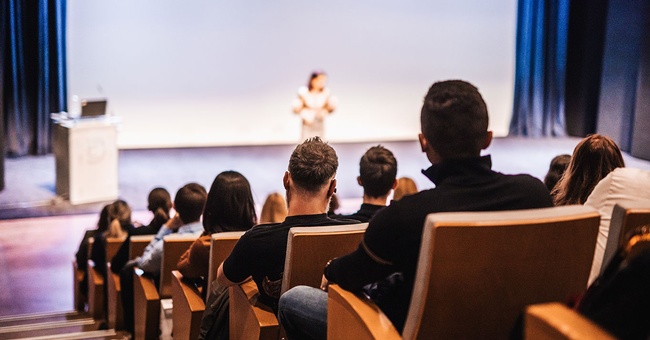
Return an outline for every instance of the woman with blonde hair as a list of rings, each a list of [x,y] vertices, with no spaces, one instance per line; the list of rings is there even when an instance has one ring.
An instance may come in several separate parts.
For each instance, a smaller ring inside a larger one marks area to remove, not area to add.
[[[94,241],[91,251],[91,260],[93,260],[95,269],[105,276],[106,274],[106,265],[107,261],[106,256],[106,238],[117,238],[126,239],[129,230],[133,228],[131,217],[131,209],[125,201],[121,200],[117,200],[106,207],[106,220],[104,221],[108,226],[104,232],[95,234]]]
[[[287,205],[283,195],[277,192],[268,195],[262,208],[260,216],[260,223],[278,223],[284,221],[288,213],[287,209]]]
[[[555,186],[551,193],[556,206],[576,204],[584,204],[596,185],[612,171],[617,168],[625,166],[623,158],[620,149],[611,138],[597,134],[593,134],[588,136],[579,142],[575,148],[569,164],[565,172]]]
[[[406,177],[402,177],[397,180],[398,184],[394,191],[393,200],[397,201],[406,196],[414,194],[418,192],[417,186],[413,179]]]

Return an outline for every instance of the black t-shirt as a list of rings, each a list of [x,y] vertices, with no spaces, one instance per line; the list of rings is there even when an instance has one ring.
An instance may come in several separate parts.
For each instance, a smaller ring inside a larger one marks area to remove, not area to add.
[[[343,218],[356,220],[362,222],[362,223],[369,222],[372,217],[379,211],[386,206],[363,203],[358,211],[350,215],[336,215],[332,218]]]
[[[400,332],[403,328],[410,302],[416,270],[425,218],[429,213],[460,211],[487,211],[510,210],[552,207],[552,202],[548,190],[540,180],[528,175],[505,175],[491,170],[491,160],[489,156],[448,161],[433,166],[422,172],[436,184],[436,188],[420,192],[393,202],[374,216],[367,229],[362,242],[356,251],[332,261],[326,272],[328,280],[335,282],[345,289],[358,292],[364,285],[379,281],[396,272],[403,273],[403,281],[399,281],[390,294],[383,294],[382,299],[375,301]]]
[[[360,223],[356,220],[344,219],[333,219],[324,214],[287,216],[284,222],[278,223],[257,225],[245,233],[237,243],[231,253],[223,264],[223,271],[226,278],[233,282],[240,282],[251,276],[257,285],[260,293],[258,300],[271,307],[276,311],[280,293],[285,261],[288,234],[291,227],[328,226],[352,224]]]

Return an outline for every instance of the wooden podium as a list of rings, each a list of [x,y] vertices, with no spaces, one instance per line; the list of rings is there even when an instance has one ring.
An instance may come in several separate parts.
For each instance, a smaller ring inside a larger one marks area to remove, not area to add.
[[[68,199],[72,205],[87,203],[117,200],[118,194],[117,164],[118,152],[116,139],[117,133],[116,124],[108,119],[91,119],[86,121],[80,119],[59,121],[53,127],[53,150],[56,162],[56,194]]]

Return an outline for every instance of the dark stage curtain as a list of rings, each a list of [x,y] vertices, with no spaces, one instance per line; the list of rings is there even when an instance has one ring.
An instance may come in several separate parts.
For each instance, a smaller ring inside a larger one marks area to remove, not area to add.
[[[516,65],[513,113],[510,129],[510,135],[537,136],[565,136],[564,101],[569,10],[569,0],[518,0],[518,9],[516,47]]]
[[[5,153],[10,156],[20,156],[32,154],[41,155],[51,151],[51,126],[50,113],[65,110],[66,103],[65,68],[65,0],[2,0],[1,4],[3,32],[5,45],[0,57],[3,58],[3,103],[5,130]]]

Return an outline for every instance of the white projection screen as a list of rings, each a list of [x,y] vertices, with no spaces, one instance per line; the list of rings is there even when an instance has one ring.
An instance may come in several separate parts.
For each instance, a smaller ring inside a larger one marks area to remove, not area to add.
[[[67,43],[69,111],[75,111],[71,98],[108,98],[108,113],[120,117],[118,144],[120,148],[145,148],[298,143],[300,136],[300,120],[290,109],[299,86],[305,84],[311,70],[325,70],[329,76],[328,86],[338,99],[338,109],[326,121],[326,139],[335,142],[414,140],[419,132],[419,114],[423,97],[434,80],[465,79],[475,84],[485,97],[490,114],[490,126],[497,137],[507,135],[513,100],[516,0],[360,0],[354,1],[264,0],[136,0],[67,0]]]

